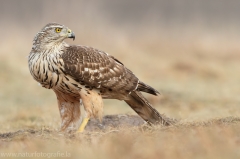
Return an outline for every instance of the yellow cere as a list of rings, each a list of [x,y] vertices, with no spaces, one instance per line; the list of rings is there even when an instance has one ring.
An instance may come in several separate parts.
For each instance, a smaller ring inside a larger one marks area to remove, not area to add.
[[[57,33],[61,32],[62,28],[56,28],[55,30]]]

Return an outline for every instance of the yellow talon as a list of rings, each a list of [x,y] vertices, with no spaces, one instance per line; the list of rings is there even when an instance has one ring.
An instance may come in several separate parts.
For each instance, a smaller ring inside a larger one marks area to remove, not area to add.
[[[79,128],[77,132],[79,133],[84,131],[85,127],[87,124],[89,120],[89,118],[84,118],[84,119]]]

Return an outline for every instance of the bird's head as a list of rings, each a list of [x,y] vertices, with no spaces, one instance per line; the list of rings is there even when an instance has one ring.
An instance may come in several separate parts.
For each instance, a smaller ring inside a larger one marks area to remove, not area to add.
[[[73,32],[67,27],[63,25],[55,23],[50,23],[43,27],[41,31],[36,34],[34,41],[35,45],[37,43],[41,44],[40,43],[48,44],[53,43],[59,43],[63,42],[64,39],[69,38],[75,39],[75,36]]]

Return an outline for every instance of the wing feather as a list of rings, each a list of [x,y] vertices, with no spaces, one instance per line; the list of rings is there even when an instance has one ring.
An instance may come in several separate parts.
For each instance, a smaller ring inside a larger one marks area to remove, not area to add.
[[[123,65],[120,61],[104,52],[90,47],[82,46],[76,46],[72,45],[72,46],[67,47],[62,56],[64,63],[65,72],[71,76],[78,81],[81,81],[87,85],[97,88],[101,88],[121,92],[128,93],[136,89],[139,80],[134,74]]]

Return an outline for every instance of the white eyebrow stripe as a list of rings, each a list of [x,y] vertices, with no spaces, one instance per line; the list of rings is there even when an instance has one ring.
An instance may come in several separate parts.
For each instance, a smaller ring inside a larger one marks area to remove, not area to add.
[[[63,26],[57,25],[52,25],[43,29],[46,30],[50,28],[63,28]]]
[[[51,26],[54,27],[63,28],[63,26],[59,25],[53,25],[55,26]]]

